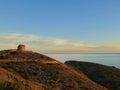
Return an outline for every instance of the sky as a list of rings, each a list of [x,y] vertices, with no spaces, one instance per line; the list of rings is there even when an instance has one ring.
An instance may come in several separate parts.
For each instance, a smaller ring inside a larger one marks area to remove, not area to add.
[[[12,49],[16,48],[18,44],[24,44],[26,45],[28,50],[31,50],[44,53],[120,53],[120,5],[120,0],[0,0],[0,50],[8,49]]]

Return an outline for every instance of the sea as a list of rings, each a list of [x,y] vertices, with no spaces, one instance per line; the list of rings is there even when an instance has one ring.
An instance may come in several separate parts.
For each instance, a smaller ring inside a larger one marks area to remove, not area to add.
[[[112,66],[119,68],[120,68],[120,54],[45,54],[48,56],[60,61],[60,62],[64,63],[66,61],[72,60],[76,61],[80,61],[91,62],[105,65]]]

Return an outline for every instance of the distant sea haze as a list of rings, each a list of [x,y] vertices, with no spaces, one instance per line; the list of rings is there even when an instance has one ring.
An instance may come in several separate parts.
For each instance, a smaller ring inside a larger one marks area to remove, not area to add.
[[[120,54],[46,54],[49,56],[60,61],[64,63],[66,61],[71,60],[80,61],[91,62],[105,65],[114,66],[118,68],[120,68]]]

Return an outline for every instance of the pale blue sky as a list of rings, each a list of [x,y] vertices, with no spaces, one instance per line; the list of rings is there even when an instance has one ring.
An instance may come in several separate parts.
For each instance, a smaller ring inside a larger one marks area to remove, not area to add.
[[[120,49],[120,0],[0,0],[0,28],[1,38],[5,34],[10,34],[12,33],[26,35],[33,35],[46,40],[51,39],[56,39],[65,40],[72,43],[84,43],[90,45],[96,45],[100,47],[109,47],[114,48],[116,47]]]

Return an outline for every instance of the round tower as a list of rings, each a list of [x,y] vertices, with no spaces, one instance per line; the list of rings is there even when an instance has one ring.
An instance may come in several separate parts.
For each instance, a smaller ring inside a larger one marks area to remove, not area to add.
[[[21,51],[21,52],[25,51],[26,48],[25,45],[20,45],[22,44],[18,45],[17,50],[17,51]]]

